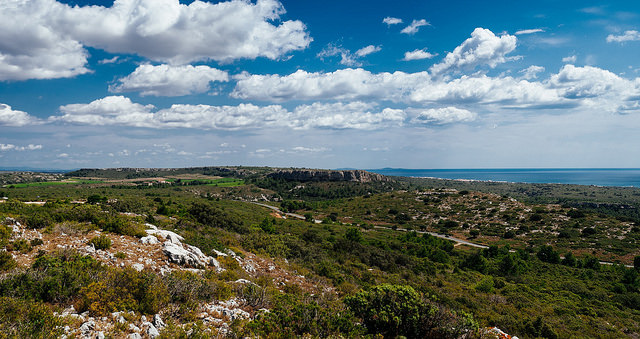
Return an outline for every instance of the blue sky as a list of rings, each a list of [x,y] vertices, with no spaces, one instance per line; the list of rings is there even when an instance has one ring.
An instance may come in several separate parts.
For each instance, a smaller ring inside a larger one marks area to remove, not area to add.
[[[70,168],[91,167],[176,167],[218,165],[259,165],[334,168],[453,168],[640,167],[640,6],[637,2],[541,1],[532,2],[496,1],[236,1],[118,0],[114,1],[44,0],[7,0],[0,2],[0,167]]]

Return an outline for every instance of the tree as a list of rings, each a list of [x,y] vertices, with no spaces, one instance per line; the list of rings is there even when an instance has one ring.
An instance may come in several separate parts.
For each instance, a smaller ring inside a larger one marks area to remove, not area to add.
[[[560,263],[560,257],[558,252],[554,251],[552,247],[547,245],[544,245],[540,247],[538,251],[537,256],[541,261],[546,262],[553,263],[555,264]]]
[[[636,270],[640,270],[640,256],[635,256],[634,261],[634,267]]]
[[[352,242],[361,242],[363,237],[359,229],[355,228],[350,228],[348,229],[347,230],[345,236],[346,239]]]

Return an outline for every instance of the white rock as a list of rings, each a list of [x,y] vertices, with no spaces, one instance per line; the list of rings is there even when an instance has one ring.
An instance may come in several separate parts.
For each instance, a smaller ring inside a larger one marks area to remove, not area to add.
[[[183,237],[173,232],[165,230],[146,230],[146,234],[153,235],[160,238],[168,240],[173,243],[176,244],[180,244],[184,239]]]
[[[144,269],[144,265],[139,263],[135,263],[137,264],[132,264],[131,267],[137,271],[140,272]]]
[[[95,322],[91,320],[89,320],[81,325],[80,327],[80,331],[84,334],[88,333],[95,329]]]
[[[222,252],[219,251],[214,249],[213,251],[216,255],[217,256],[226,256],[224,257],[229,256],[226,253]]]
[[[141,330],[137,326],[133,324],[129,324],[129,330],[135,332],[140,332]]]
[[[159,243],[159,241],[156,237],[152,235],[147,235],[149,236],[143,237],[139,241],[143,244],[155,244]]]
[[[149,325],[147,329],[147,335],[151,338],[155,338],[159,336],[160,336],[160,334],[159,332],[153,324],[149,323],[146,324],[150,324]]]
[[[252,284],[256,285],[254,283],[246,279],[239,279],[235,281],[235,283],[246,284]]]
[[[146,223],[145,226],[153,230],[158,230],[158,229],[155,225],[148,223]]]
[[[166,325],[161,318],[159,314],[155,314],[153,318],[153,323],[156,328],[161,329],[165,327]]]
[[[142,339],[142,336],[138,333],[132,333],[127,336],[128,339]]]
[[[146,316],[142,315],[140,321],[141,319],[141,321],[143,324],[147,322]]]
[[[105,339],[105,336],[103,331],[98,331],[95,336],[95,339]]]

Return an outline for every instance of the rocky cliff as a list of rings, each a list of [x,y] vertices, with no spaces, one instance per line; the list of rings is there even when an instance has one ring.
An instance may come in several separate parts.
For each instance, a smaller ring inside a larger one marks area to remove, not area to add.
[[[311,181],[342,181],[363,182],[386,181],[391,181],[388,177],[375,173],[368,172],[363,170],[324,170],[302,169],[279,169],[272,173],[268,174],[269,177],[294,181],[306,182]]]

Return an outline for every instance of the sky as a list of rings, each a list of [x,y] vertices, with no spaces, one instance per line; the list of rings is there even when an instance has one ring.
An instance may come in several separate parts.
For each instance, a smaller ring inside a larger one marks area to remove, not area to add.
[[[400,1],[275,0],[191,1],[165,0],[1,0],[0,5],[0,167],[59,169],[122,167],[179,167],[231,165],[325,168],[640,168],[640,1]]]

